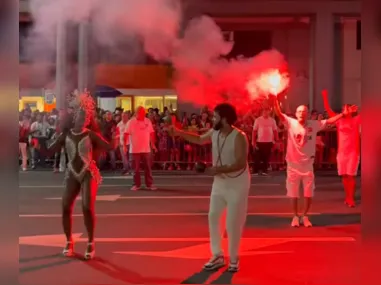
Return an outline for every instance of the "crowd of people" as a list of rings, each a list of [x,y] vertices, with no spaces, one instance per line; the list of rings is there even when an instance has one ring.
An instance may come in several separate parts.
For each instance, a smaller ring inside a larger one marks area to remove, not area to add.
[[[155,148],[153,158],[153,168],[164,170],[193,170],[197,161],[212,162],[210,145],[200,146],[191,144],[177,137],[171,137],[165,130],[169,118],[180,128],[199,134],[207,132],[212,126],[212,112],[206,107],[202,108],[199,113],[188,114],[184,112],[180,114],[169,106],[161,110],[154,108],[148,108],[146,116],[151,122],[155,133]],[[268,107],[261,110],[257,110],[240,117],[237,126],[245,132],[251,142],[249,155],[250,169],[252,173],[260,175],[267,175],[268,170],[285,170],[285,157],[286,134],[284,125]],[[20,114],[19,148],[21,169],[25,171],[39,167],[52,167],[54,172],[63,172],[67,162],[61,154],[57,153],[52,157],[47,157],[37,149],[43,147],[56,137],[62,127],[62,120],[71,114],[71,109],[59,110],[54,109],[50,112],[33,111],[27,106]],[[97,122],[103,136],[115,145],[113,149],[100,155],[99,166],[102,170],[121,170],[125,175],[132,172],[131,160],[124,148],[123,133],[128,121],[134,116],[134,111],[117,108],[113,111],[97,109]],[[332,132],[328,129],[318,134],[316,145],[317,149],[315,165],[319,168],[331,168],[335,165],[336,142],[336,132]],[[328,117],[327,112],[322,113],[312,110],[309,117],[314,120],[321,120]],[[273,130],[270,134],[265,129]]]

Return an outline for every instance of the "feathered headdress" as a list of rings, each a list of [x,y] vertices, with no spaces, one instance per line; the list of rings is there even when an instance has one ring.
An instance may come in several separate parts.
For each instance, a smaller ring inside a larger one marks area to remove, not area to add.
[[[76,114],[81,110],[85,111],[86,115],[86,121],[89,121],[95,116],[96,112],[96,104],[94,99],[89,91],[85,89],[85,91],[81,93],[77,90],[74,91],[69,94],[68,99],[69,103],[69,107],[74,109],[75,114]]]

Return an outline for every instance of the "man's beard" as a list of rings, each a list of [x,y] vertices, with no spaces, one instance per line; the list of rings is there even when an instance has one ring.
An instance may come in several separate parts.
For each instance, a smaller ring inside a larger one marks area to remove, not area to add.
[[[213,129],[217,131],[221,129],[222,127],[222,123],[220,120],[219,122],[214,124]]]

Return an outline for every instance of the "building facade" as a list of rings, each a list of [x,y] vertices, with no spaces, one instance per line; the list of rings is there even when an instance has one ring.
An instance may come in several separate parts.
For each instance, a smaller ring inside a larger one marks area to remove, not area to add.
[[[360,17],[361,5],[360,1],[300,0],[257,1],[239,0],[232,1],[224,0],[205,1],[193,0],[185,16],[190,17],[202,14],[206,14],[214,18],[217,23],[228,37],[235,42],[235,53],[252,56],[264,49],[275,48],[285,55],[290,67],[291,85],[287,98],[291,109],[300,104],[309,104],[312,108],[322,111],[323,106],[320,94],[322,89],[327,89],[331,95],[331,104],[337,109],[344,103],[361,104],[361,34]],[[63,95],[69,88],[96,85],[106,85],[119,90],[123,95],[117,99],[107,98],[99,100],[102,108],[110,109],[120,106],[129,109],[142,104],[148,107],[162,107],[171,104],[183,110],[193,108],[181,100],[181,94],[177,94],[171,84],[171,67],[159,64],[146,57],[137,62],[130,63],[116,60],[107,56],[107,52],[102,53],[95,62],[89,55],[89,41],[86,23],[77,30],[78,50],[68,51],[66,41],[71,41],[64,29],[57,33],[57,53],[51,63],[43,63],[50,67],[31,65],[25,60],[20,62],[20,87],[26,102],[30,102],[35,95],[51,94],[50,90],[54,90],[55,96],[54,102],[46,108],[63,104]],[[32,19],[29,14],[28,1],[20,1],[20,26],[27,26]],[[75,58],[69,65],[67,59],[72,52]],[[36,71],[40,69],[49,74],[41,77]],[[69,81],[72,86],[67,86]]]

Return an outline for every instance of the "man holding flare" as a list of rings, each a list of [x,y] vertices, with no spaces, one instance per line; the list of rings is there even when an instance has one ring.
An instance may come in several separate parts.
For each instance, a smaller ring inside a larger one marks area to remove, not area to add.
[[[210,199],[209,218],[209,228],[212,257],[204,266],[204,270],[215,270],[225,266],[225,259],[222,251],[221,244],[222,237],[220,227],[220,221],[224,210],[227,209],[226,222],[226,227],[228,238],[228,246],[230,258],[228,271],[235,272],[239,270],[239,246],[242,232],[246,219],[248,198],[251,182],[251,176],[249,171],[247,158],[249,145],[245,133],[233,126],[237,119],[237,114],[235,109],[231,104],[224,103],[216,106],[214,110],[213,128],[203,135],[199,135],[183,131],[171,125],[169,131],[171,135],[180,136],[191,143],[200,145],[210,143],[212,144],[212,148],[213,166],[205,170],[214,177]]]
[[[308,217],[308,214],[315,188],[314,175],[314,171],[313,167],[316,149],[316,136],[319,131],[325,128],[326,124],[332,124],[343,118],[357,111],[357,106],[350,106],[344,109],[342,113],[333,116],[326,120],[317,121],[308,119],[308,107],[304,105],[298,107],[295,114],[296,119],[290,117],[282,113],[278,98],[276,98],[274,109],[277,115],[286,127],[288,132],[287,151],[286,150],[287,173],[286,185],[287,191],[287,196],[291,198],[294,216],[291,223],[291,227],[299,227],[301,223],[306,227],[311,227],[312,225]],[[299,187],[302,182],[305,201],[303,214],[299,217],[298,210]]]

